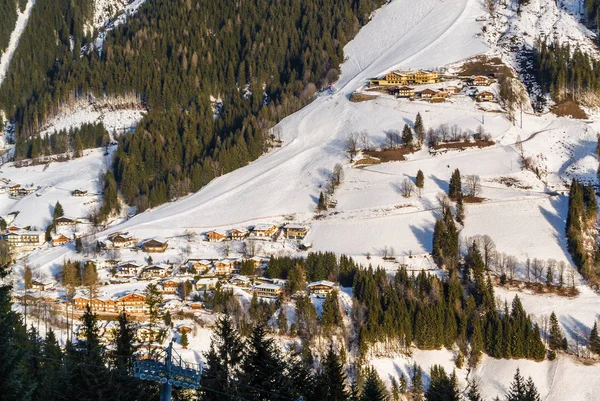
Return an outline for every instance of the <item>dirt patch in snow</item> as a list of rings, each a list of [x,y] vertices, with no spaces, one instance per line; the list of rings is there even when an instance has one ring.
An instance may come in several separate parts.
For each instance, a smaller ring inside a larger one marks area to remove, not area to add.
[[[459,74],[460,75],[470,76],[479,75],[485,76],[490,75],[494,75],[503,72],[505,65],[499,57],[493,57],[491,58],[484,55],[480,55],[470,59],[463,64]]]
[[[349,100],[355,103],[367,101],[376,99],[376,96],[372,95],[368,95],[354,92],[355,93],[352,93]]]
[[[443,143],[436,145],[432,148],[433,150],[452,149],[456,149],[463,150],[467,148],[477,147],[480,148],[486,147],[494,145],[495,142],[491,140],[477,140],[474,142],[457,142]]]
[[[558,116],[558,117],[569,116],[576,119],[587,119],[588,117],[584,110],[580,106],[578,103],[571,100],[565,100],[553,106],[551,110],[554,114]]]
[[[388,149],[373,151],[364,151],[363,153],[371,157],[377,158],[382,162],[398,161],[402,161],[406,160],[404,156],[415,152],[416,149],[409,147],[403,147],[401,148],[392,149]]]

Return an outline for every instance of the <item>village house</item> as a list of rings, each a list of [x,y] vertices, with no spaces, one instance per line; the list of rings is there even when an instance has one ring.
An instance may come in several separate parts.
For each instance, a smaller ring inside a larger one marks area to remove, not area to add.
[[[484,91],[477,94],[476,99],[478,102],[482,102],[493,101],[495,98],[493,93],[488,91]]]
[[[123,263],[118,266],[118,271],[120,276],[137,276],[140,272],[143,266],[143,265],[134,261],[129,261]]]
[[[218,276],[227,276],[233,274],[239,273],[241,267],[241,263],[239,260],[229,259],[224,259],[218,261],[214,263],[214,273]]]
[[[17,192],[16,196],[20,197],[24,197],[29,195],[35,192],[36,190],[37,189],[32,187],[26,188],[22,187],[18,189]]]
[[[139,326],[136,331],[136,337],[139,342],[144,343],[153,342],[157,340],[159,333],[160,335],[160,330],[155,328],[153,329],[149,324],[145,324]]]
[[[45,233],[40,231],[32,231],[19,230],[15,231],[10,231],[3,236],[8,241],[9,249],[13,252],[24,252],[31,251],[44,244],[45,240]]]
[[[165,277],[169,274],[170,266],[165,264],[155,264],[144,268],[140,275],[141,278],[144,279],[161,278]]]
[[[189,259],[186,263],[187,268],[193,270],[197,273],[203,274],[212,268],[212,262],[208,260],[204,259]]]
[[[41,291],[45,291],[49,289],[53,286],[53,283],[48,281],[44,282],[45,281],[32,280],[32,289]]]
[[[189,303],[189,305],[190,309],[195,310],[199,310],[203,308],[203,306],[202,302],[197,301],[193,301]]]
[[[84,190],[76,189],[71,192],[72,197],[73,196],[78,197],[82,197],[87,196],[88,191],[86,190]]]
[[[244,229],[233,229],[229,232],[229,236],[231,240],[235,240],[240,241],[245,239],[248,235],[248,230]]]
[[[471,79],[471,85],[476,86],[487,86],[491,83],[489,78],[484,76],[476,76]]]
[[[201,278],[196,281],[196,290],[199,291],[203,291],[201,292],[208,291],[214,289],[219,281],[219,279],[215,277],[208,277],[204,278]]]
[[[258,297],[265,298],[278,298],[283,290],[283,286],[275,284],[267,283],[261,283],[253,288],[254,293],[256,293]]]
[[[18,196],[18,191],[21,186],[19,185],[21,184],[14,184],[12,185],[7,187],[8,194],[11,196]]]
[[[52,244],[54,247],[61,246],[66,244],[70,242],[69,238],[64,235],[60,234],[62,235],[56,237],[52,239]]]
[[[116,312],[124,311],[127,313],[136,314],[140,314],[145,313],[149,310],[146,304],[146,297],[143,293],[139,292],[134,292],[125,295],[117,299],[117,306],[119,310]]]
[[[310,294],[327,294],[333,291],[336,287],[335,283],[326,280],[322,280],[320,281],[314,282],[307,284],[307,289]]]
[[[162,237],[155,237],[153,238],[142,242],[141,247],[144,252],[151,253],[161,253],[165,252],[168,246],[168,243],[166,239]]]
[[[247,277],[243,275],[235,275],[230,278],[229,283],[240,287],[246,287],[250,286],[251,282],[250,278]]]
[[[111,249],[117,249],[129,247],[134,245],[137,243],[137,239],[130,235],[126,232],[116,232],[118,233],[109,234],[107,238],[108,238],[104,243],[105,247]]]
[[[182,280],[178,278],[167,278],[159,283],[159,292],[166,294],[176,294],[183,280]]]
[[[415,92],[414,88],[407,86],[401,86],[396,88],[395,94],[397,98],[414,98]]]
[[[219,242],[223,241],[227,239],[227,234],[225,231],[221,230],[214,230],[207,233],[207,238],[209,242]]]
[[[308,228],[306,226],[293,224],[288,224],[285,228],[285,235],[287,239],[291,239],[298,240],[304,239],[308,232]]]
[[[57,226],[72,226],[76,224],[77,223],[76,220],[65,216],[62,216],[55,219],[54,220],[54,224]]]
[[[446,99],[448,95],[444,92],[436,92],[429,100],[430,102],[435,103],[445,102]]]
[[[449,95],[455,95],[459,93],[462,89],[462,88],[455,86],[447,86],[449,87],[445,87],[441,90],[445,93]]]
[[[88,303],[94,312],[119,313],[124,312],[132,314],[139,314],[147,312],[146,297],[143,293],[138,292],[134,292],[119,296],[110,296],[105,294],[93,297],[90,301],[89,295],[80,294],[76,295],[74,299],[75,309],[80,310],[86,310]]]
[[[431,89],[427,88],[420,92],[420,95],[421,99],[428,100],[430,100],[433,96],[437,94],[437,92]]]
[[[273,236],[277,233],[278,229],[279,228],[275,225],[265,224],[259,224],[255,226],[254,226],[250,235],[251,237],[256,238],[273,238]]]

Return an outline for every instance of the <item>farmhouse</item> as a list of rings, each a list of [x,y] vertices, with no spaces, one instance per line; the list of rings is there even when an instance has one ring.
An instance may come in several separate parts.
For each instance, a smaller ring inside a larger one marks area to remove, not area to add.
[[[65,245],[65,244],[69,243],[70,240],[65,235],[61,235],[57,237],[52,239],[52,244],[54,247],[59,246]]]
[[[242,287],[247,287],[251,284],[251,280],[247,277],[242,275],[233,275],[229,281],[230,284]]]
[[[202,273],[208,271],[212,266],[212,262],[208,260],[204,259],[189,259],[186,263],[186,264],[189,269],[193,269],[196,273]]]
[[[161,278],[165,277],[169,274],[170,266],[165,264],[155,264],[144,268],[140,275],[140,277],[144,279]]]
[[[104,242],[107,248],[114,248],[116,249],[128,247],[135,245],[137,243],[137,239],[130,235],[126,232],[116,232],[118,233],[108,234],[108,241]]]
[[[258,297],[267,298],[278,298],[280,294],[281,294],[283,290],[283,286],[275,284],[266,283],[262,283],[254,287],[254,293],[256,293]]]
[[[433,96],[437,94],[437,92],[431,89],[425,89],[419,93],[422,99],[426,100],[430,100]]]
[[[320,281],[314,282],[307,284],[307,289],[310,294],[327,294],[333,291],[336,287],[335,283],[334,283],[330,281],[322,280]]]
[[[449,95],[454,95],[460,93],[461,89],[460,87],[454,86],[449,86],[442,89],[443,92]]]
[[[199,291],[206,291],[214,289],[219,281],[219,279],[215,277],[208,277],[204,278],[200,278],[196,283],[196,290]]]
[[[493,101],[495,98],[493,93],[488,91],[484,91],[478,94],[477,93],[476,100],[479,102]]]
[[[407,86],[401,86],[397,88],[396,89],[396,97],[399,98],[414,98],[415,92],[414,88]]]
[[[58,226],[71,226],[76,224],[76,220],[65,216],[62,216],[55,219],[54,220],[55,225]]]
[[[292,224],[288,224],[285,228],[285,235],[287,239],[296,239],[300,240],[304,238],[308,232],[308,230],[306,226]]]
[[[487,86],[491,84],[490,79],[484,76],[476,76],[471,79],[471,85],[476,86]]]
[[[153,253],[160,253],[165,252],[168,246],[168,243],[166,239],[162,237],[155,237],[153,238],[142,242],[141,247],[144,252]]]
[[[248,235],[248,230],[244,229],[233,229],[229,232],[229,236],[231,240],[236,240],[240,241],[245,239]]]
[[[160,287],[159,291],[166,294],[176,294],[178,290],[180,285],[183,281],[177,278],[169,278],[164,280],[160,283]]]
[[[12,196],[17,196],[19,188],[21,187],[20,184],[13,184],[15,185],[8,186],[7,190],[9,195]]]
[[[448,95],[444,92],[438,92],[431,96],[432,97],[428,100],[433,103],[445,102],[446,99]]]
[[[251,233],[250,236],[256,238],[272,238],[276,233],[278,229],[279,228],[275,225],[263,224],[259,224],[254,227],[253,228]]]
[[[240,261],[232,259],[224,259],[218,261],[214,263],[215,274],[218,276],[227,276],[233,274],[239,273],[241,266]]]
[[[51,282],[45,282],[33,280],[31,284],[32,284],[32,289],[37,290],[44,291],[51,288],[53,285],[53,283]]]
[[[71,192],[71,194],[72,196],[79,197],[87,196],[88,191],[84,190],[76,189]]]
[[[207,238],[209,242],[219,242],[223,241],[227,239],[227,234],[225,231],[219,230],[214,230],[207,233]]]

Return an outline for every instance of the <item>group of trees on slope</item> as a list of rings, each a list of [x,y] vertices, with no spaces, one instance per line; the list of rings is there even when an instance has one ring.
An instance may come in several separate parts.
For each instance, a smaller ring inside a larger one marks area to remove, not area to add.
[[[8,46],[11,34],[14,29],[16,25],[17,17],[17,0],[1,0],[0,3],[0,57],[2,55]]]
[[[91,1],[83,0],[79,2],[38,0],[0,92],[0,105],[15,122],[17,143],[36,135],[43,123],[56,114],[64,105],[93,94],[98,97],[133,93],[141,99],[149,111],[134,133],[121,138],[115,160],[115,175],[127,202],[138,206],[142,210],[199,188],[217,176],[242,166],[259,156],[266,148],[269,130],[277,121],[306,104],[316,91],[334,81],[339,73],[338,66],[343,60],[343,47],[357,32],[372,10],[383,4],[384,0],[359,0],[351,2],[312,0],[302,2],[257,0],[246,2],[224,2],[212,0],[191,0],[186,2],[156,1],[143,3],[136,15],[107,35],[101,53],[92,47],[90,33],[83,30],[83,23],[90,17]],[[210,102],[211,95],[220,97],[223,103],[216,118]]]

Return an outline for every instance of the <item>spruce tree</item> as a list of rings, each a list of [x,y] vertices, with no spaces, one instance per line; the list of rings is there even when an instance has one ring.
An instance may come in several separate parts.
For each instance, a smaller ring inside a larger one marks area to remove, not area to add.
[[[435,365],[431,367],[430,378],[430,385],[425,394],[425,399],[428,401],[459,401],[460,398],[455,375],[453,379],[447,375],[444,369],[439,365]]]
[[[524,378],[521,376],[519,367],[517,368],[512,382],[511,383],[509,390],[506,396],[507,401],[525,401],[525,396],[527,391],[527,387]]]
[[[328,352],[323,361],[321,370],[316,377],[316,388],[318,395],[317,399],[336,401],[347,401],[350,395],[346,388],[347,382],[347,377],[339,360],[338,356],[335,352],[332,345],[330,345]]]
[[[237,382],[239,379],[240,370],[245,351],[245,347],[237,330],[233,327],[233,323],[230,317],[226,316],[217,320],[213,333],[209,350],[205,355],[206,361],[206,366],[202,373],[202,381],[203,385],[216,391],[205,391],[203,395],[203,400],[210,401],[215,401],[222,400],[223,396],[234,396],[238,394],[237,389]]]
[[[183,331],[180,338],[180,345],[185,349],[188,347],[189,343],[188,335],[187,334],[187,330],[183,330]]]
[[[415,134],[419,142],[422,143],[424,139],[425,133],[425,129],[422,118],[419,112],[417,115],[415,119],[414,128]]]
[[[374,368],[371,367],[367,369],[365,381],[360,399],[360,401],[387,401],[388,398],[384,387],[382,382]]]
[[[594,325],[590,333],[589,342],[590,350],[594,353],[600,355],[600,337],[598,333],[597,322],[594,322]]]
[[[449,196],[452,200],[456,200],[462,193],[462,185],[460,171],[457,169],[455,169],[451,177],[449,185],[449,190],[448,192]]]
[[[541,399],[537,389],[531,377],[529,377],[525,385],[525,395],[523,399],[523,401],[541,401]]]
[[[456,202],[456,219],[458,223],[463,224],[464,224],[465,216],[465,212],[462,193],[459,193]]]
[[[56,218],[60,217],[64,216],[64,211],[62,206],[59,201],[57,201],[54,207],[53,215],[53,219],[58,219]]]
[[[468,401],[483,401],[480,393],[478,384],[473,380],[472,379],[469,383],[469,388],[466,397]]]
[[[413,140],[413,136],[411,128],[406,123],[405,125],[402,132],[402,141],[404,146],[407,147],[412,146]]]
[[[18,400],[27,400],[26,395],[29,389],[22,381],[19,366],[22,360],[23,352],[16,347],[17,342],[18,332],[22,328],[19,316],[11,310],[10,295],[10,287],[6,286],[0,286],[0,327],[0,378],[0,393],[5,399]]]
[[[323,193],[324,192],[320,192],[317,208],[318,211],[323,211],[327,210],[327,207],[325,197]]]
[[[416,177],[416,187],[419,188],[424,188],[424,175],[422,171],[420,170],[418,170]]]
[[[550,326],[548,340],[548,345],[551,350],[567,350],[567,345],[566,340],[562,333],[558,320],[554,312],[552,312],[550,318]]]

